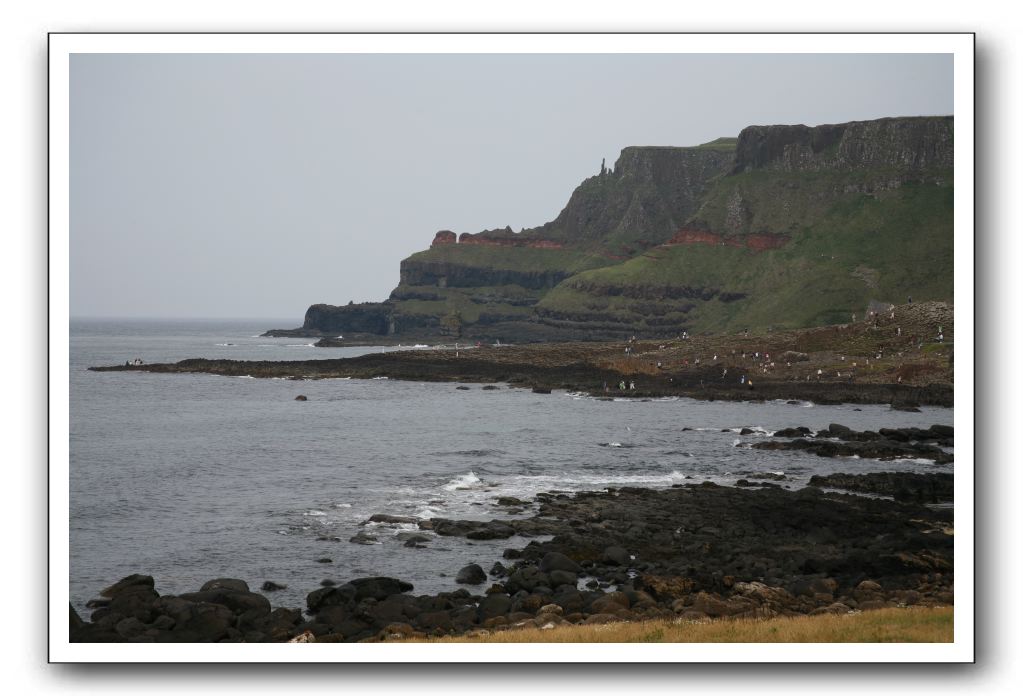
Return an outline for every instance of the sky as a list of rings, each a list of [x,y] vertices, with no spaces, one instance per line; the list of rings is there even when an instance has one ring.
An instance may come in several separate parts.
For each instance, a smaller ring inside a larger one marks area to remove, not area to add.
[[[431,54],[73,54],[70,63],[70,309],[72,318],[285,318],[298,327],[309,304],[381,301],[397,286],[400,260],[429,246],[436,231],[473,232],[510,225],[516,231],[554,220],[577,185],[630,145],[694,145],[738,133],[746,125],[838,123],[892,116],[953,114],[952,58],[948,55],[898,54],[759,55],[755,54]]]

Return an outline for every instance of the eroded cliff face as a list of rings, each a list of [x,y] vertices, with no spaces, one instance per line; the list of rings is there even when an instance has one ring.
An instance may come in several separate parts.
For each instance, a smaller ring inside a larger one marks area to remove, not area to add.
[[[953,116],[943,117],[892,118],[813,127],[800,125],[784,126],[748,126],[739,135],[732,174],[756,170],[803,172],[866,170],[925,171],[931,169],[947,169],[953,167]]]
[[[404,260],[401,265],[400,275],[401,285],[405,288],[435,287],[440,288],[476,288],[511,285],[515,285],[530,289],[550,289],[572,274],[570,271],[553,269],[549,270],[523,271],[510,269],[490,268],[466,264],[441,261],[416,261]]]
[[[535,235],[581,246],[594,246],[607,253],[629,256],[637,250],[660,244],[670,238],[697,209],[712,180],[728,171],[734,158],[729,150],[669,147],[628,147],[623,149],[613,168],[583,182],[573,193],[568,203],[555,220],[531,232]]]
[[[904,301],[903,293],[924,299],[951,300],[951,202],[954,124],[952,117],[891,118],[822,126],[749,126],[735,139],[723,139],[697,147],[626,147],[613,167],[583,181],[558,216],[547,224],[517,233],[508,228],[461,234],[446,230],[436,233],[430,248],[401,261],[401,282],[385,303],[334,308],[311,306],[303,329],[309,332],[411,333],[530,340],[606,338],[637,333],[673,335],[682,331],[775,325],[800,326],[839,321],[872,300]]]
[[[394,309],[386,303],[362,303],[337,306],[322,304],[311,305],[307,310],[302,329],[312,333],[328,334],[349,333],[361,333],[379,335],[388,335],[391,331],[391,315]]]

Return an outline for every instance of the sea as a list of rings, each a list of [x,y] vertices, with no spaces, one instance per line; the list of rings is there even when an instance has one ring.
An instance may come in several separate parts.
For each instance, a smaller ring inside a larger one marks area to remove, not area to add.
[[[919,413],[893,411],[886,405],[820,405],[807,402],[707,402],[683,398],[603,400],[558,389],[548,395],[506,385],[484,391],[479,384],[425,383],[380,379],[295,380],[136,372],[91,372],[86,368],[140,359],[149,364],[197,357],[251,361],[329,359],[414,348],[410,346],[315,348],[312,339],[262,337],[264,331],[290,322],[269,320],[136,321],[74,320],[70,323],[70,598],[79,613],[105,587],[132,573],[152,574],[161,595],[196,591],[207,580],[224,577],[244,579],[255,592],[268,580],[287,587],[267,594],[274,606],[305,607],[305,597],[326,579],[340,584],[352,578],[381,575],[412,582],[415,594],[455,590],[457,570],[473,562],[488,570],[507,548],[520,548],[533,539],[473,540],[434,536],[419,549],[404,545],[417,523],[368,524],[370,516],[381,513],[411,518],[496,519],[535,514],[531,507],[516,515],[495,503],[500,496],[530,499],[539,492],[574,492],[628,486],[656,488],[707,481],[728,485],[757,474],[778,473],[785,488],[801,489],[814,474],[890,471],[951,472],[954,466],[920,459],[881,461],[755,450],[748,445],[784,427],[805,426],[817,430],[836,422],[858,430],[954,423],[953,408],[923,407]],[[448,350],[446,346],[418,346],[418,350]],[[359,533],[368,543],[350,542]]]

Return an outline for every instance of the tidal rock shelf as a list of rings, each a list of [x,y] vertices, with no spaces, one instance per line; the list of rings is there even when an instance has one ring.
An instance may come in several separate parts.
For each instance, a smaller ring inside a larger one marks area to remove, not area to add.
[[[885,607],[950,605],[954,602],[953,511],[918,504],[821,491],[813,486],[800,490],[731,488],[705,483],[660,490],[625,488],[572,495],[551,493],[537,496],[537,514],[529,519],[483,522],[435,519],[422,526],[452,537],[503,538],[508,531],[551,538],[504,551],[508,565],[498,562],[486,573],[475,563],[457,571],[459,582],[471,586],[433,595],[414,595],[412,585],[395,578],[359,578],[310,592],[305,610],[277,608],[239,579],[214,579],[194,593],[160,597],[151,576],[130,576],[103,591],[87,623],[71,610],[71,641],[188,642],[347,642],[490,632],[525,627],[602,623],[672,617],[695,621],[729,617],[752,618],[853,612]]]
[[[948,464],[954,462],[953,454],[941,448],[954,446],[954,427],[945,425],[933,425],[929,429],[911,428],[881,428],[878,432],[866,431],[858,432],[839,424],[832,424],[827,428],[814,434],[806,427],[790,428],[774,432],[774,437],[794,437],[789,441],[771,440],[751,444],[753,449],[806,451],[822,457],[856,457],[885,460],[917,458],[933,460],[937,464]]]

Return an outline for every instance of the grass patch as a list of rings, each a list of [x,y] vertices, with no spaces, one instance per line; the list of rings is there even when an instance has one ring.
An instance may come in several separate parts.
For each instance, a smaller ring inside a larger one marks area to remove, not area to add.
[[[637,642],[680,643],[848,643],[935,643],[952,642],[954,638],[954,611],[952,607],[925,608],[910,607],[875,610],[861,613],[807,617],[781,617],[763,620],[719,620],[701,623],[672,620],[615,623],[589,626],[563,625],[545,630],[538,628],[513,629],[472,637],[451,637],[413,640],[408,642],[532,643],[537,642],[562,643],[632,643]]]
[[[718,137],[720,138],[696,146],[696,149],[727,151],[732,151],[736,150],[738,138],[736,137]]]

